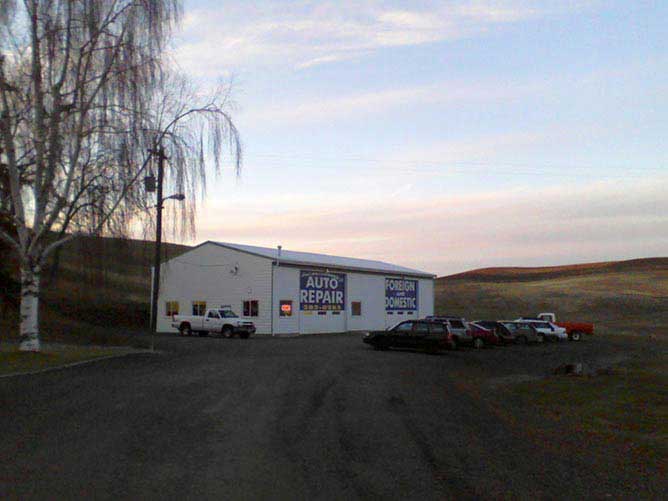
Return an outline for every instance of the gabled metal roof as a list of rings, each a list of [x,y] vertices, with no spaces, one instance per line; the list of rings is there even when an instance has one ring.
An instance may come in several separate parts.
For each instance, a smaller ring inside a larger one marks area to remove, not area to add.
[[[435,278],[434,274],[426,272],[379,261],[312,253],[294,251],[282,249],[279,257],[277,248],[270,248],[248,245],[223,242],[207,241],[200,245],[208,243],[266,258],[286,264],[351,270],[429,278]]]

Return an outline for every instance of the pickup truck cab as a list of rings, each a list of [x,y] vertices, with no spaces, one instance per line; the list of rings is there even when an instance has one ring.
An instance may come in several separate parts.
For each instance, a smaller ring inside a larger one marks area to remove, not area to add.
[[[171,326],[178,329],[181,336],[190,336],[196,333],[200,335],[207,335],[210,333],[219,333],[226,337],[233,337],[235,334],[244,339],[255,333],[256,329],[253,322],[240,318],[232,310],[226,309],[214,309],[207,310],[204,316],[197,316],[173,315]]]
[[[536,317],[542,320],[550,322],[560,327],[564,328],[569,339],[573,341],[580,341],[585,334],[589,335],[593,335],[594,331],[594,326],[592,323],[578,322],[557,322],[555,313],[539,313]]]

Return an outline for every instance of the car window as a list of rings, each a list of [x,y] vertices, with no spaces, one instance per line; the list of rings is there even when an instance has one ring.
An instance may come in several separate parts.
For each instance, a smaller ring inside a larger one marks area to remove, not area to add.
[[[208,316],[208,318],[218,319],[219,318],[218,314],[214,311],[210,311],[207,316]]]
[[[465,327],[462,321],[458,320],[450,320],[450,327],[458,329],[465,328]]]
[[[423,322],[418,322],[414,324],[414,332],[419,333],[428,333],[429,331],[429,326],[427,323]]]
[[[409,321],[401,323],[394,328],[395,331],[400,332],[407,332],[412,331],[413,327],[413,322]]]
[[[431,325],[430,323],[431,332],[437,334],[442,334],[445,332],[445,328],[443,324],[439,323],[432,323]]]
[[[220,310],[221,317],[224,318],[238,318],[238,317],[233,311],[227,310]]]

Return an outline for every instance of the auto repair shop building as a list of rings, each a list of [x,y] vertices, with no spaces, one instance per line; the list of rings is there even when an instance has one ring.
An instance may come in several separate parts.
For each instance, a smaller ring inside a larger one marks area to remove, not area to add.
[[[177,332],[171,325],[171,314],[204,315],[207,308],[230,308],[240,316],[249,317],[255,323],[258,334],[320,333],[383,329],[402,320],[420,318],[434,313],[434,275],[420,271],[378,261],[350,258],[245,245],[207,241],[187,252],[162,264],[157,327],[160,332]]]

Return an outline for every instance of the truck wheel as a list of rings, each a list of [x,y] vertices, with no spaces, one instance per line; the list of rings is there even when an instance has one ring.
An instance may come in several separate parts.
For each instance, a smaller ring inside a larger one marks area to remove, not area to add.
[[[233,337],[233,333],[232,329],[228,326],[224,326],[226,327],[223,327],[222,332],[223,337],[228,338],[229,338]]]
[[[575,331],[571,333],[570,338],[573,341],[580,341],[582,338],[581,332],[577,331]]]
[[[179,331],[180,336],[191,336],[192,334],[192,330],[189,324],[185,324],[180,326]]]
[[[476,349],[480,349],[484,347],[484,343],[483,339],[479,338],[474,338],[473,345],[474,348]]]

